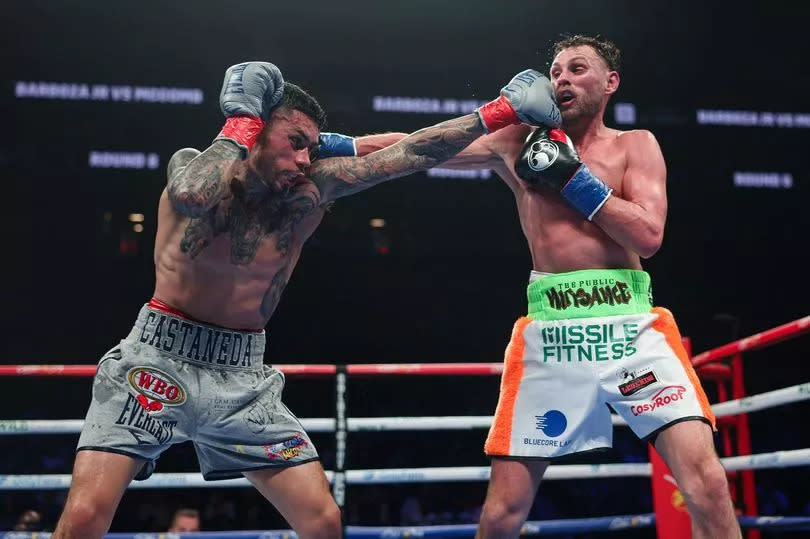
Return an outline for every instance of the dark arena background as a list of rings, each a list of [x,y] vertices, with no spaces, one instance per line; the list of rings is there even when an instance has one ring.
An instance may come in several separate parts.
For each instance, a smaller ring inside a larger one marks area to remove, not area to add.
[[[606,111],[606,124],[621,129],[648,128],[657,136],[667,163],[669,212],[663,248],[643,265],[653,276],[655,303],[671,309],[696,353],[807,316],[810,293],[807,265],[810,188],[810,67],[806,58],[808,7],[790,2],[479,1],[335,2],[128,2],[11,0],[0,15],[0,83],[3,258],[2,364],[93,364],[128,331],[154,286],[153,254],[157,201],[166,183],[165,167],[174,150],[184,147],[206,148],[223,123],[217,100],[225,68],[245,60],[269,60],[318,99],[328,114],[327,130],[356,135],[389,131],[412,131],[465,113],[494,97],[512,75],[529,66],[547,73],[551,43],[566,33],[600,34],[623,49],[622,85]],[[389,182],[338,202],[305,247],[300,262],[269,325],[266,364],[500,362],[515,318],[526,312],[525,287],[531,262],[509,188],[488,170],[463,173],[439,169]],[[349,378],[348,416],[492,415],[498,395],[497,376]],[[204,530],[284,529],[287,523],[252,488],[129,489],[112,524],[111,532],[162,531],[177,506],[199,508]],[[348,525],[471,523],[485,496],[486,481],[349,486],[346,511]],[[486,429],[350,433],[346,469],[488,465],[482,450]],[[541,486],[530,521],[653,512],[649,478],[550,480]],[[1,420],[83,418],[90,399],[91,377],[5,377],[0,378]],[[76,434],[0,436],[0,474],[69,474]],[[753,395],[808,381],[807,336],[744,355],[746,393]],[[755,471],[759,515],[810,516],[810,474],[806,466]],[[809,447],[806,403],[749,414],[753,454]],[[288,377],[283,399],[301,419],[335,414],[334,378]],[[43,512],[46,531],[56,524],[66,490],[0,491],[0,530],[11,530],[21,512],[33,507]],[[625,429],[617,428],[612,451],[570,463],[646,462],[648,449]],[[198,471],[190,443],[170,448],[159,460],[157,473]],[[327,470],[334,467],[334,435],[313,433]],[[618,532],[621,537],[655,537],[649,528]],[[764,530],[761,537],[800,537],[804,533]],[[415,502],[421,509],[421,522],[409,521]],[[609,537],[610,532],[560,537]]]

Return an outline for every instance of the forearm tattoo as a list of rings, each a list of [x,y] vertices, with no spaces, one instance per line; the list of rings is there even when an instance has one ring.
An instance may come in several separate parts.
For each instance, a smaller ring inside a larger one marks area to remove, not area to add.
[[[193,159],[184,167],[169,171],[169,177],[167,187],[168,193],[175,208],[179,213],[193,218],[202,216],[222,199],[228,193],[228,183],[226,175],[230,166],[234,160],[238,159],[240,150],[234,145],[226,141],[218,141]]]
[[[477,114],[472,114],[444,122],[418,131],[387,148],[359,158],[332,158],[316,161],[310,169],[310,177],[320,187],[324,202],[361,191],[384,181],[392,179],[437,166],[455,155],[484,133],[484,129]]]

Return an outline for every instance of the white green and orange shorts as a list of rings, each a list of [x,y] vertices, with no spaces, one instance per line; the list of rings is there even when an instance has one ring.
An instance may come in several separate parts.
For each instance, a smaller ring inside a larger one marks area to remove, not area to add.
[[[587,270],[545,275],[534,272],[528,287],[529,313],[515,323],[506,352],[498,404],[485,446],[486,454],[493,457],[533,458],[548,459],[612,446],[612,424],[609,406],[625,419],[638,438],[650,439],[672,424],[687,420],[701,420],[716,429],[714,415],[682,343],[681,336],[671,312],[665,308],[653,307],[649,274],[640,270],[611,269],[607,270]]]

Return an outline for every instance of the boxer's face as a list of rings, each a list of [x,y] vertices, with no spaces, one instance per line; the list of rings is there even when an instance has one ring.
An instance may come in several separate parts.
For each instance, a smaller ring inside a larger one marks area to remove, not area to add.
[[[585,117],[591,117],[598,114],[618,85],[618,73],[609,70],[606,63],[592,47],[584,45],[565,49],[556,56],[550,70],[550,76],[564,124]]]
[[[267,126],[260,135],[255,165],[268,187],[275,192],[285,192],[298,184],[308,181],[307,172],[311,164],[311,160],[318,148],[319,130],[315,121],[305,114],[298,110],[282,107],[273,111]]]

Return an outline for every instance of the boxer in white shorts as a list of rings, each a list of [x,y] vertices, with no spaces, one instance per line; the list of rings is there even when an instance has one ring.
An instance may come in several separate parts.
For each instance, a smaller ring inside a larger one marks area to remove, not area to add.
[[[677,329],[666,309],[653,309],[644,289],[629,289],[634,299],[626,299],[621,288],[600,291],[594,301],[592,284],[572,291],[557,288],[556,304],[543,305],[538,296],[529,299],[540,310],[517,322],[507,356],[503,393],[485,451],[492,456],[488,489],[475,538],[479,539],[519,537],[551,457],[611,445],[606,402],[627,417],[636,433],[649,439],[670,469],[690,513],[693,539],[741,538],[725,472],[714,448],[711,415],[680,345]],[[605,111],[620,82],[621,55],[618,46],[602,37],[568,35],[553,43],[549,73],[562,119],[562,129],[514,126],[480,138],[441,167],[464,169],[491,169],[512,191],[535,271],[556,274],[599,268],[643,269],[642,260],[652,257],[662,245],[667,213],[666,163],[655,135],[646,129],[618,130],[604,124]],[[545,278],[529,288],[542,293],[550,288]],[[359,149],[370,137],[362,137],[353,142]],[[597,302],[587,309],[579,309],[583,301]],[[629,287],[634,281],[630,273],[623,276]]]
[[[613,431],[608,404],[625,419],[636,435],[643,439],[651,439],[662,429],[678,421],[700,419],[714,427],[714,416],[681,342],[680,334],[671,313],[665,309],[652,306],[649,275],[642,270],[587,270],[545,275],[533,271],[528,288],[529,314],[516,322],[506,353],[499,402],[485,448],[488,456],[548,459],[574,453],[611,447]]]

